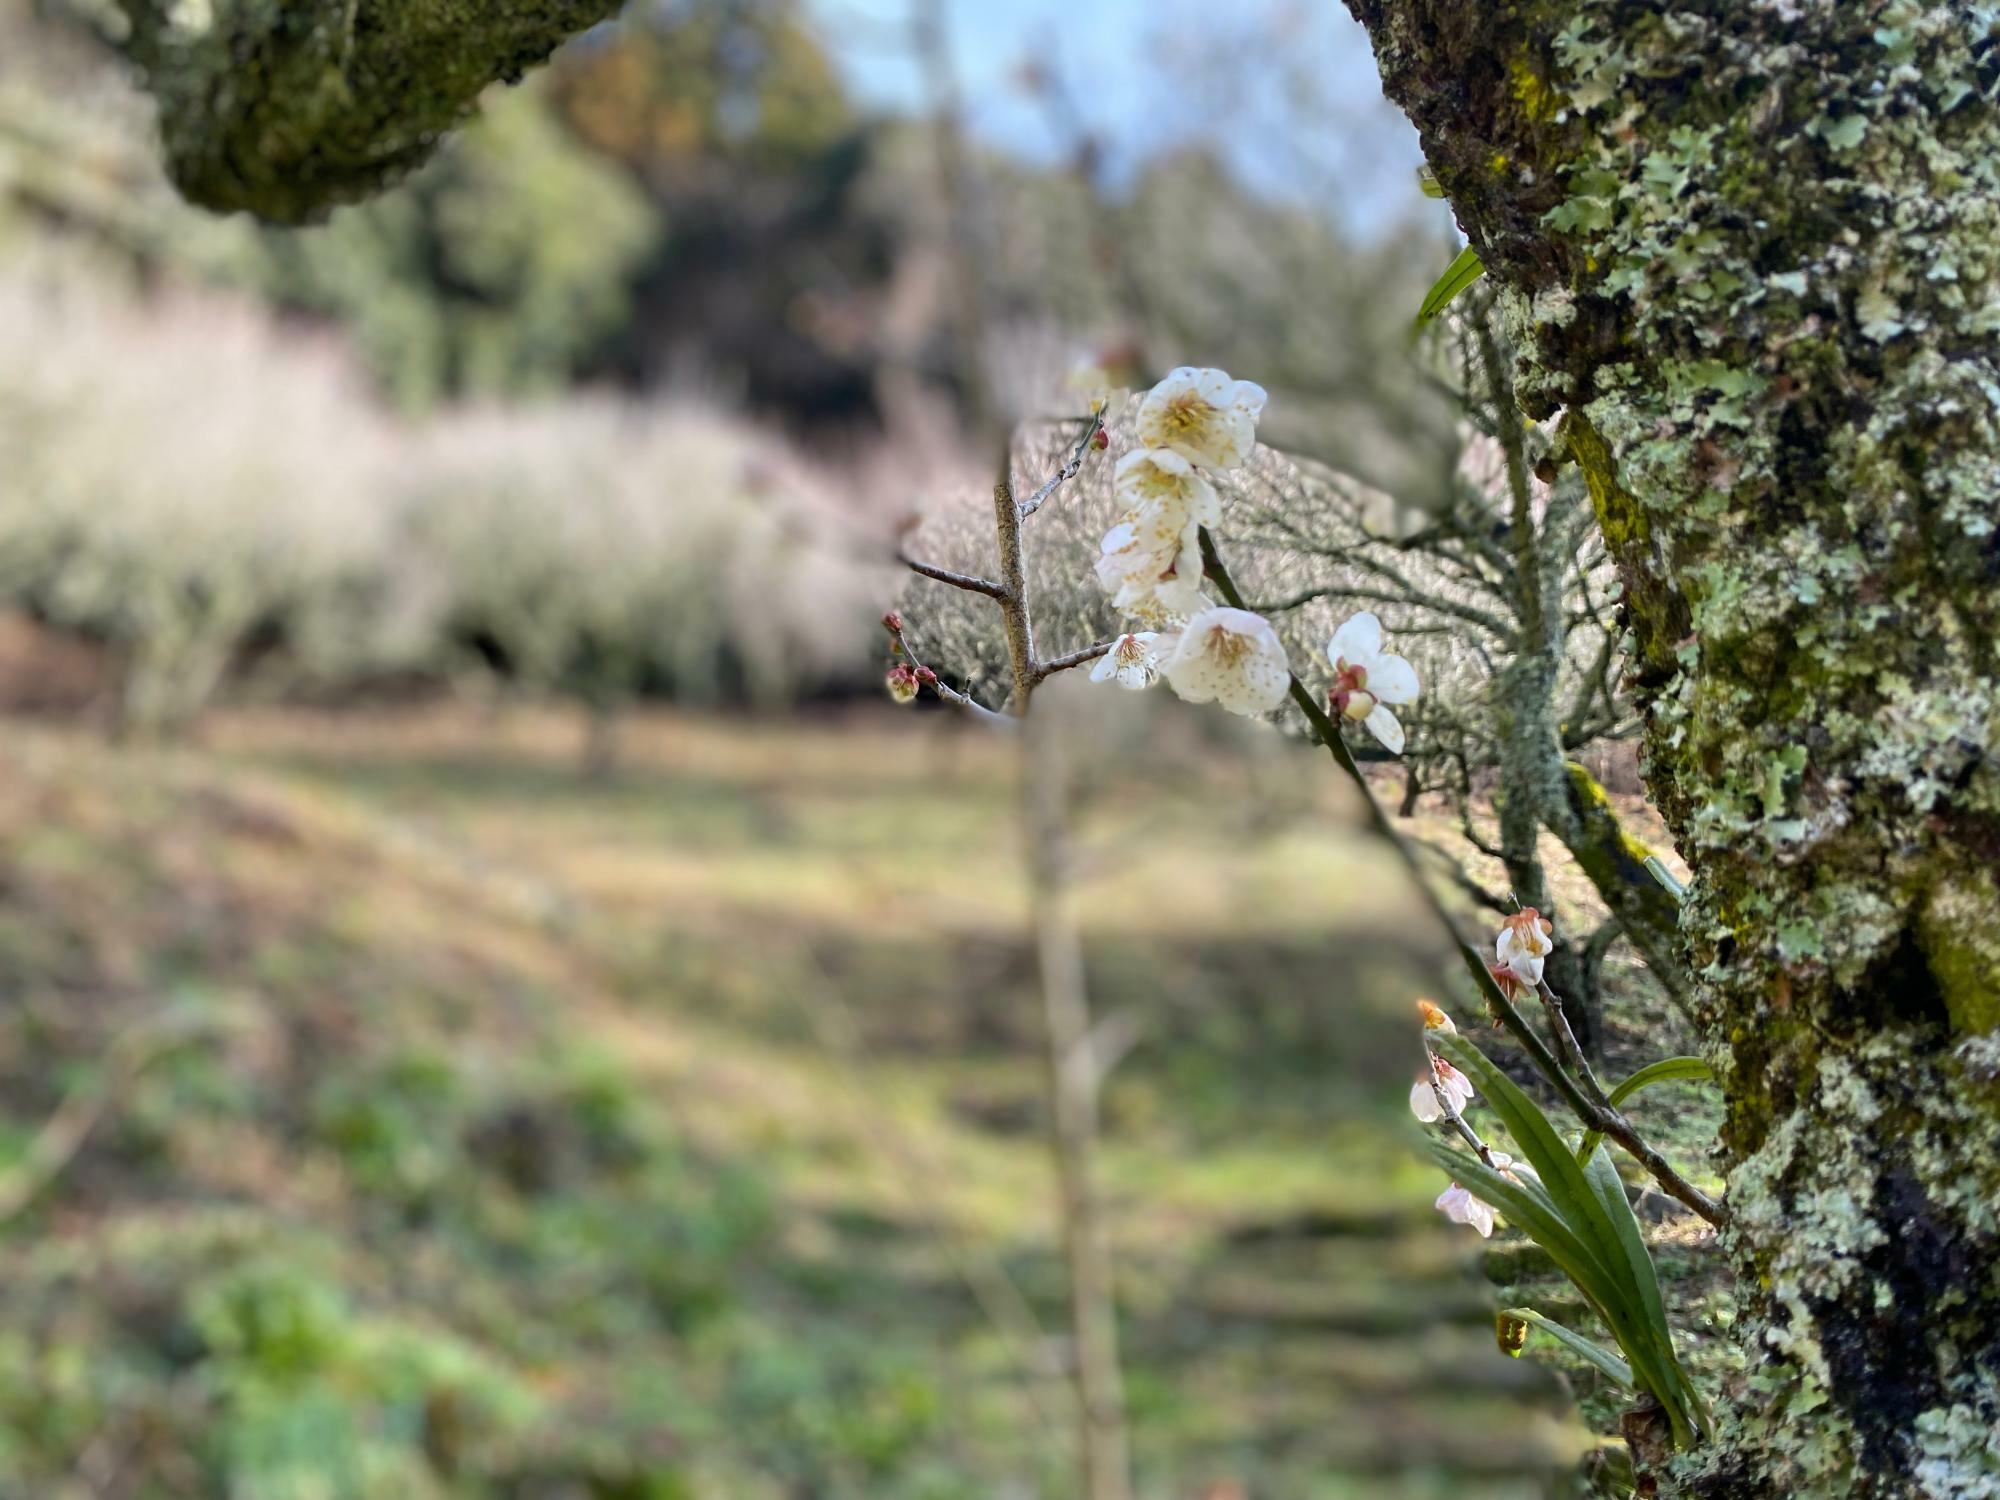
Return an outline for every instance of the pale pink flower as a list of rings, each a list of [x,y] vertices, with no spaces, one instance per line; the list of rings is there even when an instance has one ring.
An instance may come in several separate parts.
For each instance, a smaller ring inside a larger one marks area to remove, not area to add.
[[[1482,1238],[1491,1237],[1495,1224],[1495,1214],[1492,1207],[1476,1197],[1458,1183],[1454,1182],[1435,1200],[1435,1207],[1454,1223],[1465,1224],[1475,1229]]]
[[[1434,1123],[1454,1113],[1461,1114],[1474,1098],[1474,1088],[1464,1074],[1443,1058],[1433,1059],[1436,1070],[1435,1082],[1428,1071],[1411,1088],[1410,1103],[1413,1113],[1423,1123]],[[1441,1091],[1444,1097],[1442,1102],[1439,1097]]]

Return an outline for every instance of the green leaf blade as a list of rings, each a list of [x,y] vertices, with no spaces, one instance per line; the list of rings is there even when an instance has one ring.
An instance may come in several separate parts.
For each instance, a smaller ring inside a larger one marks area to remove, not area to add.
[[[1713,1070],[1702,1058],[1691,1056],[1679,1056],[1659,1060],[1636,1071],[1613,1088],[1607,1098],[1614,1109],[1641,1091],[1658,1083],[1677,1080],[1714,1079]],[[1596,1131],[1586,1131],[1575,1155],[1580,1163],[1588,1161],[1603,1138]]]
[[[1417,316],[1417,323],[1420,328],[1432,322],[1464,291],[1485,273],[1484,264],[1477,252],[1467,245],[1456,257],[1424,298]]]
[[[1530,1308],[1515,1307],[1504,1310],[1503,1315],[1523,1321],[1544,1331],[1571,1352],[1596,1368],[1623,1389],[1636,1392],[1639,1388],[1632,1369],[1626,1361],[1594,1341],[1576,1333],[1560,1323]]]

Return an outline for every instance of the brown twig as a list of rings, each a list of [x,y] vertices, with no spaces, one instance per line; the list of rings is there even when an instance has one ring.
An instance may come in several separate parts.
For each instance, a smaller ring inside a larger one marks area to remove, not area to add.
[[[1116,638],[1091,645],[1066,654],[1036,663],[1036,684],[1057,673],[1074,668],[1098,659],[1108,653],[1117,643]]]
[[[1104,413],[1101,409],[1091,414],[1082,435],[1074,447],[1068,460],[1025,501],[1020,504],[1019,517],[1024,520],[1033,515],[1063,484],[1077,475],[1104,424]]]
[[[898,552],[898,562],[918,575],[964,591],[976,593],[998,600],[1005,597],[1005,588],[996,581],[947,569],[912,558],[906,553]]]
[[[1461,936],[1456,920],[1434,888],[1414,850],[1386,816],[1339,731],[1311,691],[1293,673],[1288,691],[1318,738],[1360,794],[1368,831],[1397,853],[1429,911],[1453,943],[1479,991],[1503,1027],[1523,1046],[1536,1066],[1585,1126],[1618,1143],[1646,1168],[1664,1190],[1712,1224],[1723,1226],[1730,1220],[1726,1207],[1689,1182],[1597,1091],[1588,1091],[1565,1067],[1494,979],[1482,954]],[[1227,604],[1242,608],[1241,596],[1205,527],[1199,536],[1206,574]]]

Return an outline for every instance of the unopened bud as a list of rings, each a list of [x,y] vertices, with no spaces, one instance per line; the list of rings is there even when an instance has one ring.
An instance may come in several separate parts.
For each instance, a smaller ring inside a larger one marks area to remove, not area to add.
[[[1101,451],[1108,449],[1109,439],[1107,431],[1100,427],[1095,433],[1092,441],[1094,449]]]
[[[903,620],[899,613],[893,609],[884,614],[882,621],[884,628],[892,634],[900,633],[903,628]]]
[[[935,686],[938,680],[933,670],[926,666],[920,666],[916,668],[915,675],[918,682],[927,686]]]
[[[1418,999],[1417,1004],[1425,1029],[1442,1031],[1448,1034],[1456,1034],[1456,1027],[1449,1015],[1429,999]]]

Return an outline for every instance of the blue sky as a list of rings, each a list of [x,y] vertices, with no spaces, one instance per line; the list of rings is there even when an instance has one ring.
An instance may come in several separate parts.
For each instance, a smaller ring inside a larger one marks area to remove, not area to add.
[[[1334,0],[946,0],[950,35],[972,129],[984,142],[1035,161],[1067,155],[1069,139],[1018,80],[1030,60],[1055,70],[1088,127],[1105,142],[1113,172],[1126,172],[1153,153],[1198,139],[1217,145],[1247,180],[1268,191],[1310,198],[1364,233],[1422,210],[1413,175],[1419,158],[1413,130],[1382,98],[1365,35]],[[880,109],[902,111],[920,108],[925,96],[920,72],[907,42],[910,0],[806,0],[858,99]]]

